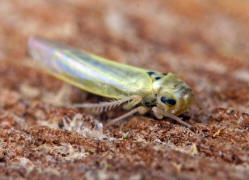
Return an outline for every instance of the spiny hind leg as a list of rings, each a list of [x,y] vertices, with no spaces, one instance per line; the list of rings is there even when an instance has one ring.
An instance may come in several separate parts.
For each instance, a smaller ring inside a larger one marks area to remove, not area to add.
[[[121,99],[115,100],[108,102],[93,103],[89,103],[77,104],[73,105],[74,108],[82,108],[89,109],[96,112],[104,112],[112,109],[121,105],[122,104],[126,103],[128,104],[132,103],[133,105],[136,101],[136,103],[135,105],[141,102],[142,98],[140,96],[134,95],[133,96],[125,97]]]
[[[110,120],[109,121],[105,126],[105,128],[110,126],[122,120],[123,120],[128,117],[131,116],[136,113],[142,114],[146,114],[144,113],[148,112],[149,108],[142,106],[138,106],[140,107],[137,107],[126,113],[121,116],[118,117],[114,119]]]
[[[123,105],[123,109],[128,110],[129,110],[133,108],[140,103],[141,103],[142,99],[142,97],[137,95],[132,97],[134,98],[133,99],[129,101],[125,104]]]

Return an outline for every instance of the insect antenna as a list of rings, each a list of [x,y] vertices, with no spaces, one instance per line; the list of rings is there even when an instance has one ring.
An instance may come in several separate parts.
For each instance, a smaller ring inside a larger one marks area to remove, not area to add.
[[[172,119],[185,126],[189,128],[193,127],[189,124],[185,122],[178,117],[171,113],[164,111],[163,111],[160,109],[157,110],[161,112],[159,113],[161,113],[166,117],[168,117]]]

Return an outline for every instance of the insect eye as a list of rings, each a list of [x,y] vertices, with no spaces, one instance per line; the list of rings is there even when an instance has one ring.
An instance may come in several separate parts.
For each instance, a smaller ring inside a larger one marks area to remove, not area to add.
[[[166,103],[173,106],[176,104],[176,100],[172,99],[168,99],[164,96],[161,97],[161,102]]]
[[[167,101],[166,97],[164,96],[161,97],[161,102],[166,103]]]
[[[167,102],[168,104],[172,105],[172,106],[176,104],[176,100],[172,99],[168,99]]]

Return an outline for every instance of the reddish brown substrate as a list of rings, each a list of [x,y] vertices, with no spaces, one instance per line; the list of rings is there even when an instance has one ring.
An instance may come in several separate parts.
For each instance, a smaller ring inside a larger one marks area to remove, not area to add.
[[[151,179],[249,179],[249,44],[249,5],[247,1],[228,0],[224,1],[170,0],[153,1],[149,0],[103,1],[41,1],[0,0],[0,151],[0,178],[5,179],[14,178],[37,179]],[[116,117],[125,111],[117,110],[92,117],[88,112],[62,106],[69,103],[92,101],[97,102],[104,98],[88,94],[51,77],[33,67],[32,62],[27,53],[27,39],[34,35],[38,35],[73,45],[105,57],[129,64],[165,72],[173,72],[190,84],[203,107],[205,107],[210,119],[206,122],[207,116],[203,115],[195,105],[182,117],[192,125],[192,129],[186,128],[170,120],[162,121],[155,120],[152,116],[133,116],[125,123],[111,127],[102,132],[98,119],[105,123],[108,118]],[[76,127],[79,122],[84,122],[81,129]]]

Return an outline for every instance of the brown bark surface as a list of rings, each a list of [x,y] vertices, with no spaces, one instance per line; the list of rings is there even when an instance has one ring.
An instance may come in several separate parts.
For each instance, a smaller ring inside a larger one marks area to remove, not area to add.
[[[60,0],[0,0],[0,175],[1,179],[19,178],[28,179],[128,179],[136,180],[143,179],[249,179],[249,5],[248,1],[236,0],[210,1],[190,0],[91,0],[78,1]],[[206,118],[195,105],[181,117],[192,125],[193,129],[186,128],[168,119],[158,121],[151,115],[140,116],[136,115],[119,125],[113,126],[102,132],[100,123],[105,124],[107,120],[120,115],[126,111],[118,109],[98,115],[92,115],[88,111],[66,108],[65,104],[83,102],[98,102],[105,99],[80,90],[37,70],[27,52],[27,39],[35,34],[83,49],[116,61],[163,72],[172,72],[191,85],[199,101],[208,113],[210,119],[206,122]]]

